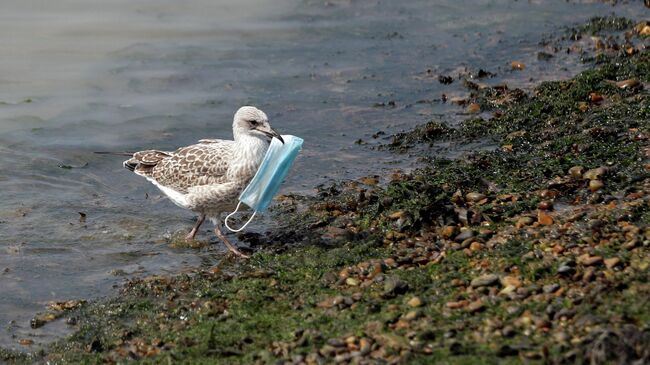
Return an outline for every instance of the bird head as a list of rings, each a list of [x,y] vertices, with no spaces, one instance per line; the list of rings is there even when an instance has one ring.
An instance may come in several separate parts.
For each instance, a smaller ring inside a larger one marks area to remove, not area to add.
[[[262,111],[252,106],[243,106],[234,114],[233,129],[235,137],[239,134],[249,135],[265,139],[270,141],[274,137],[284,143],[284,141],[279,133],[272,129],[269,123],[267,115]]]

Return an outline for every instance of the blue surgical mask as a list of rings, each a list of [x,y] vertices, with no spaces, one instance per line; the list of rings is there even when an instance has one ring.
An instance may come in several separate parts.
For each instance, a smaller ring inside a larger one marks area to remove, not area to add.
[[[303,139],[290,135],[282,135],[284,144],[274,137],[271,142],[265,156],[260,165],[256,174],[243,192],[239,195],[239,202],[235,211],[229,214],[225,220],[225,226],[231,231],[238,232],[244,229],[252,220],[256,213],[265,211],[268,207],[290,169],[303,144]],[[228,224],[228,219],[239,210],[241,203],[245,204],[254,210],[253,214],[245,224],[240,229],[232,229]]]

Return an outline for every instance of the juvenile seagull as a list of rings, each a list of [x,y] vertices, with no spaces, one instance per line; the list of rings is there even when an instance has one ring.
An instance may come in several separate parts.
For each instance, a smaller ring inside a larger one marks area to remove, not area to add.
[[[198,221],[186,237],[187,241],[193,239],[207,216],[215,224],[215,234],[231,252],[240,257],[246,257],[223,234],[220,229],[220,217],[222,213],[234,210],[240,193],[248,184],[256,172],[267,150],[272,138],[277,138],[284,144],[282,137],[270,127],[266,113],[252,106],[243,106],[235,113],[233,123],[233,140],[203,139],[196,144],[180,148],[172,152],[149,150],[134,153],[132,157],[123,163],[124,167],[138,175],[143,176],[157,187],[178,206],[191,210],[199,214]]]

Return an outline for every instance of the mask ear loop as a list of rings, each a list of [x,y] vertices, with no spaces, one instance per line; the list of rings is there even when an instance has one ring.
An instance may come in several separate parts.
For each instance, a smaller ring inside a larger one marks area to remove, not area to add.
[[[231,212],[233,213],[228,214],[224,221],[224,225],[232,232],[239,232],[245,228],[253,219],[255,217],[256,211],[254,211],[254,212],[248,220],[242,227],[238,229],[234,229],[229,226],[228,223],[228,219],[238,211],[240,207],[241,203],[241,201],[239,201],[235,211]]]

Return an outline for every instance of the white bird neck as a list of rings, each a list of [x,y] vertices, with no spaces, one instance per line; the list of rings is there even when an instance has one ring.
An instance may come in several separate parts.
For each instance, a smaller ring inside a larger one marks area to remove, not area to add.
[[[228,175],[236,176],[249,175],[251,177],[255,174],[265,155],[269,145],[269,142],[257,137],[244,134],[240,134],[235,136],[232,162],[228,171]]]

